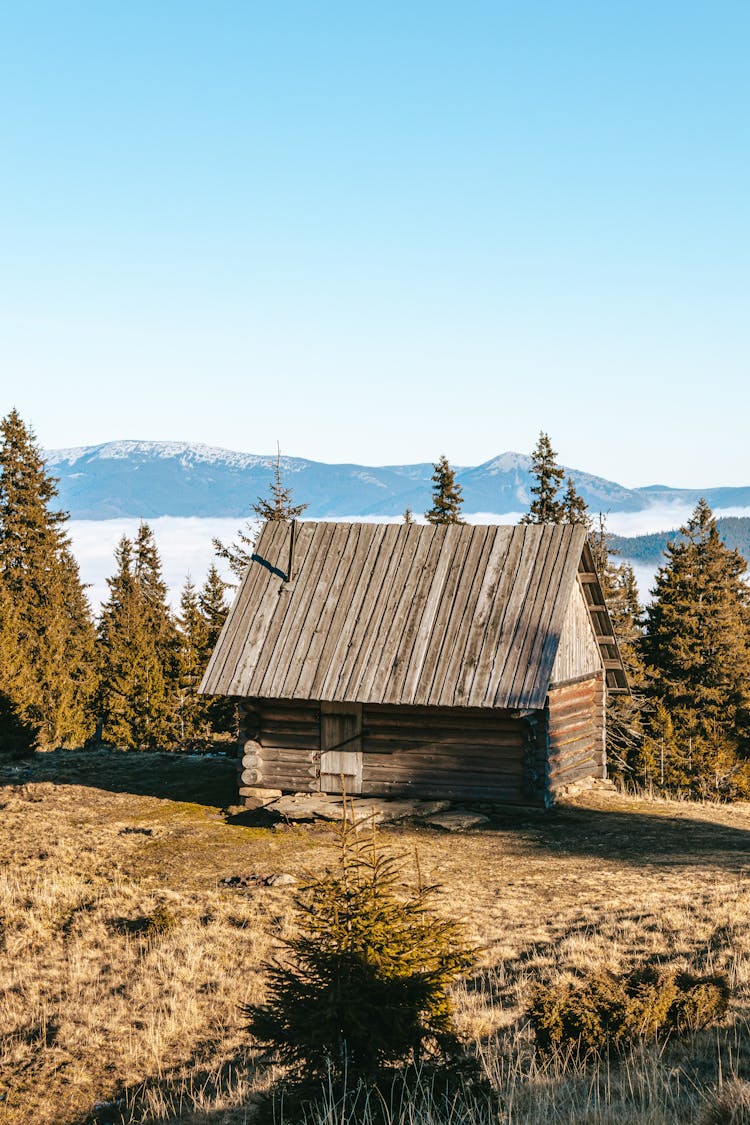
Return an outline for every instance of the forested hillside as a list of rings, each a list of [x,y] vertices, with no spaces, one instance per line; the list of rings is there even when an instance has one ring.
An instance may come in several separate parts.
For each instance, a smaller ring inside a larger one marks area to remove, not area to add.
[[[660,564],[666,546],[669,541],[680,537],[680,532],[675,529],[630,537],[614,535],[610,535],[610,546],[616,552],[634,562]],[[750,562],[750,517],[721,517],[716,520],[717,529],[721,538],[729,549],[738,550],[746,560]]]

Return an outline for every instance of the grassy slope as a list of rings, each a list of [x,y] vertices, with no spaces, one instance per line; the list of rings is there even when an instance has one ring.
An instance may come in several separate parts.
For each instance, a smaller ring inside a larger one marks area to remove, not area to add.
[[[86,1120],[94,1104],[125,1089],[142,1119],[220,1123],[245,1121],[245,1107],[269,1076],[254,1072],[238,1006],[261,995],[263,962],[295,924],[289,888],[234,889],[220,886],[223,877],[247,872],[303,874],[331,859],[336,840],[330,827],[253,827],[219,811],[234,799],[233,763],[152,755],[54,755],[0,771],[0,1122],[68,1125]],[[490,1071],[511,1068],[508,1121],[693,1121],[701,1086],[716,1080],[716,1033],[657,1066],[685,1074],[684,1083],[635,1075],[646,1091],[607,1093],[611,1107],[591,1115],[581,1107],[593,1096],[588,1079],[535,1072],[521,1014],[534,981],[601,962],[616,970],[638,957],[653,956],[730,970],[736,990],[730,1039],[741,1070],[746,1049],[743,1025],[750,993],[750,942],[746,922],[750,908],[750,808],[656,803],[601,793],[549,814],[509,810],[496,814],[491,829],[457,836],[411,826],[383,829],[383,837],[409,855],[417,847],[423,872],[443,885],[440,902],[450,916],[464,918],[472,940],[482,947],[480,971],[458,994],[461,1024],[480,1044]],[[646,1116],[642,1098],[657,1098]]]

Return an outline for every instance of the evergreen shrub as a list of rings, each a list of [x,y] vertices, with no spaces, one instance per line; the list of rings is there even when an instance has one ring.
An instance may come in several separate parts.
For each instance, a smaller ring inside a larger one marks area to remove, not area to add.
[[[590,974],[581,980],[561,979],[537,988],[528,1012],[538,1047],[545,1050],[563,1049],[579,1059],[609,1051],[623,1049],[639,1041],[690,1033],[709,1026],[722,1018],[727,1011],[730,989],[725,975],[698,976],[669,969],[643,966],[621,977],[605,971]]]
[[[298,1079],[351,1084],[375,1081],[394,1065],[433,1059],[444,1063],[461,1056],[461,1044],[453,1023],[449,987],[473,962],[457,923],[439,919],[430,908],[436,887],[425,886],[419,875],[416,886],[403,885],[403,858],[382,850],[373,827],[348,815],[340,828],[340,851],[335,869],[311,880],[296,899],[302,916],[298,935],[289,942],[285,960],[270,966],[267,1002],[247,1008],[250,1032],[267,1053],[278,1057]]]

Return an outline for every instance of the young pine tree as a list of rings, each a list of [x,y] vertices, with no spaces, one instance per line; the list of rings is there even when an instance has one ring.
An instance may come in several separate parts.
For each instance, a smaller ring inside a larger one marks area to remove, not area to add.
[[[283,484],[281,472],[281,454],[278,445],[274,477],[269,487],[269,498],[258,497],[252,508],[257,520],[262,522],[275,521],[290,521],[299,517],[308,507],[307,503],[297,504],[293,503],[293,493],[290,487]],[[217,537],[212,540],[217,556],[228,562],[232,572],[240,579],[250,563],[257,534],[257,526],[248,521],[237,533],[237,539],[234,543],[225,545]]]
[[[161,565],[151,530],[147,524],[142,524],[134,542],[123,536],[115,553],[117,572],[108,582],[111,594],[103,607],[99,627],[101,678],[99,705],[106,740],[127,748],[138,749],[169,748],[177,737],[179,704],[176,628],[166,601],[167,591],[161,576]]]
[[[747,769],[740,760],[750,757],[750,589],[745,582],[746,565],[739,552],[726,548],[719,535],[710,507],[701,499],[686,526],[680,529],[681,538],[667,544],[666,561],[657,574],[653,601],[646,611],[647,628],[642,645],[650,679],[650,694],[666,708],[690,766],[690,785],[704,792],[745,790]]]
[[[427,522],[434,525],[465,524],[460,514],[463,501],[461,486],[455,481],[455,472],[451,467],[446,456],[442,454],[435,464],[432,477],[433,485],[433,506],[424,514]]]
[[[5,628],[0,628],[0,666],[3,670],[3,690],[9,694],[10,712],[34,733],[36,744],[43,748],[81,744],[93,731],[94,659],[94,630],[90,610],[64,527],[67,515],[52,506],[57,494],[56,481],[47,472],[33,433],[24,423],[15,409],[0,421],[0,584],[7,606],[12,606],[13,629],[9,633],[7,609]]]
[[[557,454],[552,448],[548,435],[542,431],[539,435],[538,442],[531,455],[531,474],[535,482],[531,486],[532,499],[528,513],[519,521],[524,524],[559,523],[566,521],[565,502],[558,499],[558,493],[565,475],[563,470],[557,463]]]
[[[449,987],[473,961],[456,922],[439,920],[430,908],[435,889],[420,885],[405,892],[400,862],[380,850],[373,829],[345,818],[340,834],[341,850],[337,869],[311,881],[297,902],[303,913],[297,935],[287,944],[290,955],[285,964],[273,966],[269,973],[269,996],[265,1004],[249,1007],[250,1031],[261,1044],[273,1050],[304,1079],[329,1077],[337,1085],[376,1080],[390,1064],[420,1060],[425,1046],[446,1058],[459,1046],[453,1025]]]

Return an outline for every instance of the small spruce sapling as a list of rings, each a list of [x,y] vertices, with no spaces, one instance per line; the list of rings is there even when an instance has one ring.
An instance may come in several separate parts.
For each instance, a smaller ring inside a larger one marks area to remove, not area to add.
[[[336,1083],[374,1082],[392,1066],[431,1057],[445,1061],[459,1056],[460,1041],[453,1024],[450,985],[473,963],[458,923],[437,918],[430,906],[436,888],[423,885],[420,875],[416,887],[404,888],[402,859],[380,849],[374,830],[346,815],[340,830],[340,851],[336,869],[310,881],[297,900],[302,916],[298,935],[288,943],[287,960],[270,967],[268,1000],[246,1009],[253,1038],[291,1068],[296,1078],[310,1082],[326,1077]]]

